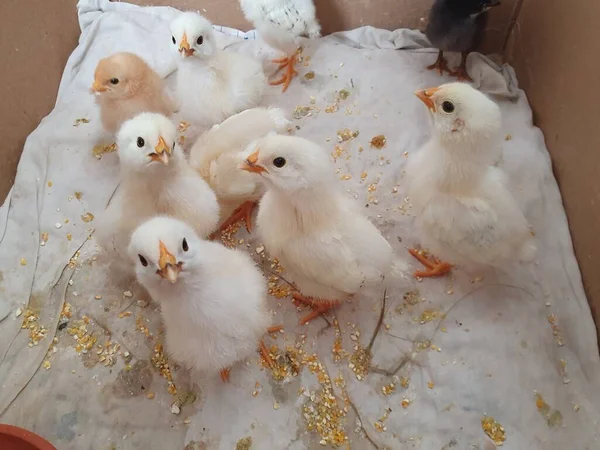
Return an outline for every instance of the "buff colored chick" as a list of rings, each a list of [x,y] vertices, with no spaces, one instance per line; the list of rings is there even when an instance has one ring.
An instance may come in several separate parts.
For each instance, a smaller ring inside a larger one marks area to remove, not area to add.
[[[249,255],[240,251],[226,248],[221,244],[199,239],[190,226],[176,219],[165,217],[155,217],[142,224],[133,234],[129,248],[129,256],[135,263],[135,269],[138,280],[148,291],[153,299],[160,303],[166,331],[166,349],[174,359],[190,368],[203,372],[220,372],[223,382],[228,380],[230,367],[235,363],[249,357],[260,347],[262,355],[270,362],[269,353],[260,338],[268,329],[270,318],[266,303],[267,291],[265,279]]]
[[[171,23],[172,47],[180,55],[177,76],[177,91],[181,115],[187,120],[199,126],[208,127],[221,122],[232,115],[246,109],[258,106],[263,96],[266,86],[266,80],[261,62],[243,54],[225,50],[220,50],[217,46],[216,37],[210,22],[198,13],[186,12],[181,14]]]
[[[289,122],[283,110],[275,108],[253,108],[235,115],[205,133],[199,138],[191,149],[189,159],[190,163],[210,186],[215,191],[221,207],[221,211],[231,211],[236,208],[231,216],[220,225],[221,231],[240,220],[245,220],[247,231],[252,232],[252,224],[251,219],[253,210],[264,191],[259,181],[251,174],[239,170],[240,165],[248,155],[246,149],[252,142],[269,134],[282,132],[288,128]]]
[[[334,176],[334,172],[328,153],[316,144],[298,137],[273,135],[266,137],[256,142],[253,152],[242,166],[243,170],[253,173],[266,186],[266,192],[260,203],[257,222],[262,241],[272,257],[278,258],[290,278],[297,284],[301,294],[294,294],[294,299],[309,305],[314,311],[300,321],[303,325],[358,292],[364,284],[381,282],[385,275],[401,275],[407,266],[395,260],[392,248],[379,231],[362,213],[357,204],[342,191]]]
[[[176,143],[176,127],[166,116],[154,113],[143,113],[124,123],[117,136],[117,140],[122,180],[115,197],[97,223],[96,236],[100,244],[106,251],[125,263],[125,267],[132,267],[127,257],[127,247],[133,230],[143,221],[157,214],[166,214],[182,220],[190,224],[202,239],[208,236],[216,229],[219,219],[219,208],[215,194],[206,183],[187,163],[181,149]]]
[[[155,112],[168,116],[172,115],[174,108],[172,101],[167,94],[160,76],[142,59],[135,54],[123,52],[114,54],[106,58],[100,60],[96,68],[91,92],[96,94],[96,101],[101,110],[101,121],[106,131],[112,134],[116,133],[124,122],[143,112]]]
[[[295,68],[297,57],[301,50],[298,41],[298,37],[305,36],[316,38],[320,36],[320,25],[316,18],[316,11],[313,0],[240,0],[240,4],[246,19],[253,23],[260,37],[270,46],[284,54],[283,58],[272,60],[279,66],[277,72],[286,69],[281,79],[270,81],[270,85],[283,85],[283,93],[287,90],[293,77],[297,75]]]
[[[433,119],[433,135],[429,142],[410,160],[407,169],[410,184],[409,193],[419,229],[422,233],[423,245],[437,257],[428,257],[421,252],[411,249],[411,254],[421,261],[427,270],[414,273],[419,277],[437,276],[448,272],[453,264],[502,266],[516,260],[529,261],[535,257],[536,249],[529,225],[508,188],[504,173],[494,165],[497,155],[496,149],[501,137],[501,115],[499,107],[485,95],[464,83],[451,83],[435,88],[418,91],[417,95],[427,107]],[[449,263],[439,261],[438,256]]]

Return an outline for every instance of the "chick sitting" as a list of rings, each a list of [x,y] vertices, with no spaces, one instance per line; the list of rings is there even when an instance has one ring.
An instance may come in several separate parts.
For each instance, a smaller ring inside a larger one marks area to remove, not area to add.
[[[142,59],[135,54],[122,52],[114,54],[106,58],[100,60],[96,68],[91,92],[97,95],[96,100],[101,110],[101,120],[104,127],[107,132],[114,134],[124,122],[143,112],[154,112],[169,116],[173,114],[174,106],[165,89],[161,77]]]
[[[171,24],[172,42],[173,49],[180,54],[177,76],[177,91],[180,112],[183,118],[199,126],[208,128],[243,110],[257,106],[261,100],[266,87],[266,80],[261,63],[250,57],[242,54],[218,49],[211,23],[201,15],[191,12],[181,13]]]
[[[230,366],[248,357],[259,347],[264,358],[272,364],[268,351],[260,339],[267,330],[271,318],[266,305],[267,290],[265,279],[249,255],[241,251],[228,249],[220,244],[199,239],[191,227],[180,221],[166,217],[155,217],[144,223],[133,233],[129,250],[130,259],[135,262],[135,269],[138,281],[147,289],[153,299],[160,303],[165,326],[166,340],[166,349],[174,359],[190,368],[203,372],[220,372],[223,381],[228,381]]]
[[[485,27],[488,19],[487,11],[491,8],[499,5],[501,0],[435,0],[429,15],[429,21],[425,33],[432,44],[439,49],[438,60],[427,68],[431,70],[436,68],[441,76],[444,70],[457,77],[461,81],[473,81],[466,70],[467,55],[478,47],[482,40]],[[443,54],[444,51],[461,52],[461,64],[454,72],[449,69]]]
[[[167,214],[185,221],[192,226],[200,237],[206,237],[212,233],[217,226],[219,218],[219,209],[216,196],[202,178],[189,166],[176,142],[176,127],[170,120],[160,114],[150,113],[142,113],[124,124],[119,131],[117,141],[122,180],[115,197],[110,203],[106,210],[98,219],[96,230],[96,236],[101,246],[118,261],[123,261],[126,269],[131,268],[126,251],[133,230],[143,221],[157,214]]]
[[[434,254],[455,264],[502,266],[514,260],[529,261],[535,257],[536,249],[528,223],[508,188],[504,173],[494,165],[497,157],[496,147],[501,138],[501,115],[499,107],[483,94],[465,83],[451,83],[435,88],[421,90],[416,93],[429,110],[433,119],[433,137],[409,160],[407,170],[412,208],[422,235],[424,246]],[[435,258],[428,258],[419,251],[409,251],[426,266],[428,270],[414,272],[417,277],[437,276],[448,272],[452,266]]]

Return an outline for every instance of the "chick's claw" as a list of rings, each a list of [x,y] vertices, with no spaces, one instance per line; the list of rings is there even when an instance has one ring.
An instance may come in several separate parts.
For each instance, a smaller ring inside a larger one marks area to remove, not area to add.
[[[271,369],[275,367],[275,364],[270,355],[270,352],[262,340],[261,340],[259,344],[259,351],[263,360]]]
[[[230,368],[225,368],[220,371],[220,376],[222,381],[226,383],[230,381]]]
[[[294,302],[304,304],[312,308],[312,312],[300,320],[300,325],[303,325],[326,313],[332,309],[338,306],[340,302],[336,300],[315,300],[311,298],[304,297],[304,296],[298,293],[293,293],[293,298]]]
[[[217,231],[213,233],[210,237],[211,240],[215,240],[219,235],[222,232],[234,224],[241,220],[244,220],[246,226],[246,230],[251,233],[253,228],[252,225],[252,214],[255,207],[257,203],[253,201],[245,201],[244,203],[234,210],[230,217],[221,224]]]
[[[279,85],[283,84],[282,92],[284,92],[288,89],[289,85],[294,77],[299,73],[294,68],[296,61],[296,52],[293,56],[289,57],[282,58],[278,60],[272,60],[280,65],[275,73],[277,73],[283,69],[286,68],[284,75],[280,79],[271,81],[268,83],[271,85]]]
[[[431,65],[427,66],[428,71],[429,70],[435,70],[437,71],[439,75],[443,75],[444,71],[449,73],[453,73],[452,72],[449,67],[448,68],[447,62],[443,55],[443,51],[439,51],[438,57],[436,61],[436,62]]]
[[[440,261],[438,258],[434,257],[427,258],[426,256],[415,249],[408,249],[409,253],[415,258],[421,262],[428,270],[424,271],[415,271],[414,276],[418,278],[430,277],[434,277],[441,276],[447,273],[451,270],[453,266],[448,263]]]

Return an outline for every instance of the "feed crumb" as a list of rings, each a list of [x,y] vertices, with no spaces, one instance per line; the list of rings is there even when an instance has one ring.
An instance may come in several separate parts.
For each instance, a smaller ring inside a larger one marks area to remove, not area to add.
[[[146,396],[147,398],[151,400],[155,398],[155,393],[153,392],[149,392]]]
[[[430,381],[428,383],[428,387],[429,389],[433,389],[434,387],[434,382]]]
[[[42,234],[41,232],[41,239],[42,243],[46,243],[47,242],[49,238],[49,234],[47,232],[43,232]]]
[[[111,143],[113,144],[105,145],[99,144],[95,146],[94,146],[92,151],[94,156],[98,159],[102,159],[103,155],[107,153],[110,153],[116,151],[117,147],[116,143]]]
[[[381,149],[386,146],[386,139],[384,135],[378,135],[374,137],[373,137],[370,142],[371,147],[373,147],[377,149]]]
[[[400,382],[401,387],[405,389],[407,389],[409,386],[410,379],[407,377],[401,377]]]
[[[53,182],[52,181],[48,181],[47,183],[48,187],[52,187],[53,186]]]
[[[343,128],[345,129],[339,130],[337,132],[337,139],[340,143],[349,141],[356,138],[359,135],[359,131],[352,131],[347,128]]]
[[[133,297],[133,295],[131,291],[127,290],[128,291],[124,291],[123,295],[125,295],[123,296],[129,298]]]
[[[181,411],[179,406],[177,403],[173,403],[171,406],[171,413],[175,415],[179,415]]]
[[[86,118],[79,118],[74,121],[73,127],[77,127],[81,124],[86,124],[90,122],[90,120]]]
[[[346,181],[350,180],[352,177],[352,176],[348,174],[345,174],[340,177],[341,180]]]
[[[402,399],[401,404],[404,409],[406,409],[410,406],[412,402],[411,400],[407,398],[403,398],[403,401]]]
[[[78,191],[77,190],[74,194],[74,196],[77,200],[81,200],[82,198],[82,193]]]
[[[382,387],[382,391],[383,395],[387,396],[392,394],[395,390],[395,385],[393,382],[391,383]]]
[[[508,134],[505,136],[505,140],[508,141],[512,140],[512,135]]]
[[[484,416],[481,420],[481,425],[483,430],[492,440],[497,446],[502,446],[506,438],[504,429],[493,417],[489,416]]]
[[[81,215],[81,218],[83,222],[88,223],[94,220],[94,216],[92,213],[88,212],[84,213],[86,214]]]
[[[308,80],[313,80],[315,77],[315,72],[313,71],[308,71],[304,76],[305,79]]]
[[[45,360],[42,365],[44,369],[49,370],[51,368],[51,364],[49,360]]]
[[[15,317],[19,317],[21,316],[23,311],[21,310],[23,309],[19,308],[15,311]]]
[[[236,446],[235,450],[250,450],[252,445],[252,438],[248,436],[248,437],[241,438],[236,444]]]
[[[27,265],[27,260],[25,258],[21,258],[20,261],[20,265],[23,266]]]
[[[66,235],[66,239],[69,241],[73,240],[72,239],[72,235],[73,234],[69,233]]]
[[[183,121],[180,121],[177,128],[178,132],[182,133],[186,131],[190,126],[190,123],[187,122],[182,120]]]

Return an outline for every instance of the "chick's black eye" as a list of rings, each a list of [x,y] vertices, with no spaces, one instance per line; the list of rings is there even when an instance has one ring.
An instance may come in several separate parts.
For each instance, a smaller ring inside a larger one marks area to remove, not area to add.
[[[182,246],[183,250],[187,252],[189,249],[189,247],[186,239],[184,237],[182,244]]]
[[[138,137],[137,140],[137,146],[141,148],[144,147],[145,143],[144,139],[142,137]]]
[[[196,41],[198,45],[202,45],[203,43],[203,36],[199,36],[197,39],[197,41]]]
[[[146,267],[148,266],[148,262],[140,253],[138,256],[141,263],[144,267]]]
[[[176,44],[176,40],[174,36],[172,36],[172,40],[173,44]]]
[[[276,157],[273,161],[273,165],[278,168],[281,168],[285,166],[286,165],[286,161],[285,158],[281,157]]]
[[[455,107],[453,103],[449,101],[444,101],[442,105],[442,108],[444,112],[448,113],[452,113],[455,109]]]
[[[119,79],[117,78],[111,78],[110,81],[111,84],[116,85],[119,83]]]

